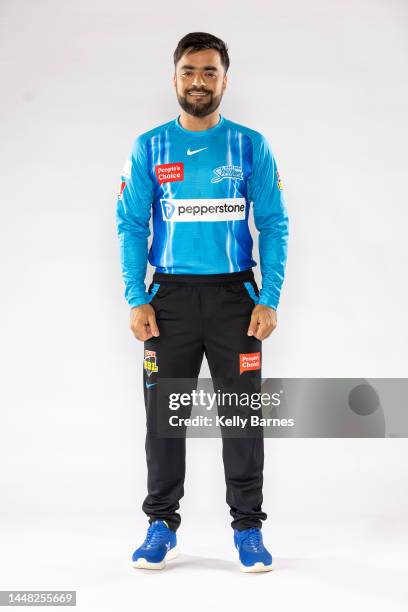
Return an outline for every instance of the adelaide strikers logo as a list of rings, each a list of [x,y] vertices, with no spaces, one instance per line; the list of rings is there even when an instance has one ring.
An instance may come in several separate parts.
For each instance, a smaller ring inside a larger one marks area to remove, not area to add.
[[[212,170],[215,175],[211,180],[211,183],[217,183],[225,179],[239,180],[243,180],[243,171],[241,166],[226,165],[224,166],[220,166]]]
[[[151,376],[152,373],[158,372],[157,359],[156,355],[156,351],[146,350],[144,352],[144,369],[145,369],[148,376]]]
[[[175,207],[173,203],[170,201],[166,199],[162,199],[160,200],[161,204],[163,213],[163,218],[167,220],[171,219],[175,211]]]

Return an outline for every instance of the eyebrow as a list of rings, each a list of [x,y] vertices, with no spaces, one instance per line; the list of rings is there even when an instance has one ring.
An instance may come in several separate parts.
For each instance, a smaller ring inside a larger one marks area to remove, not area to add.
[[[192,65],[185,64],[180,67],[181,71],[183,69],[196,69],[196,67]],[[218,68],[215,66],[209,65],[207,65],[203,67],[203,69],[208,70],[213,70],[218,71]]]

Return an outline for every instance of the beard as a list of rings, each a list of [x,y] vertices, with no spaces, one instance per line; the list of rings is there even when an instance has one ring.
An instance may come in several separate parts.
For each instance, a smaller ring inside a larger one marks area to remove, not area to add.
[[[193,99],[192,97],[188,95],[187,91],[185,95],[181,95],[177,90],[177,99],[182,109],[189,114],[196,117],[204,117],[215,111],[220,105],[222,98],[222,93],[216,97],[210,92],[205,92],[209,94],[204,98]],[[205,90],[190,90],[193,91],[207,91]]]

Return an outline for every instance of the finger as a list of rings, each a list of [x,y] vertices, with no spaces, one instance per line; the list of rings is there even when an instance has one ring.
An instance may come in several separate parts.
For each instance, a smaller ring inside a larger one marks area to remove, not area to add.
[[[138,329],[133,332],[136,339],[140,341],[144,341],[148,339],[146,332],[143,330]]]
[[[148,318],[150,329],[151,332],[154,337],[156,337],[160,335],[160,333],[157,324],[156,319],[154,314],[151,314]]]
[[[265,331],[258,332],[258,333],[255,337],[260,340],[262,341],[269,337],[271,335],[271,331],[263,330]]]
[[[264,340],[270,336],[276,327],[277,326],[270,322],[266,323],[265,322],[261,322],[261,323],[258,330],[258,334],[256,337],[261,340]]]
[[[149,332],[145,330],[140,334],[137,337],[139,340],[144,342],[152,338],[152,334]]]
[[[248,336],[252,336],[256,334],[258,326],[259,317],[257,313],[253,313],[255,314],[252,314],[250,322],[247,333]]]
[[[263,331],[260,327],[257,332],[253,336],[259,340],[261,340],[265,339],[265,331]]]
[[[141,341],[145,341],[151,338],[153,336],[150,332],[150,328],[147,322],[145,323],[139,320],[139,321],[133,323],[131,327],[133,333],[136,338],[137,339]]]
[[[264,317],[260,317],[260,323],[256,333],[255,336],[257,339],[262,340],[269,336],[272,331],[272,326],[270,322]]]

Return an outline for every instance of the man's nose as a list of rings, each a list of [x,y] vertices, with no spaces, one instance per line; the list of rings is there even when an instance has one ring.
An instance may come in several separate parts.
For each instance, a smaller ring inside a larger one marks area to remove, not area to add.
[[[201,75],[202,74],[196,73],[194,78],[193,83],[196,87],[200,87],[203,85],[205,85],[205,81]]]

